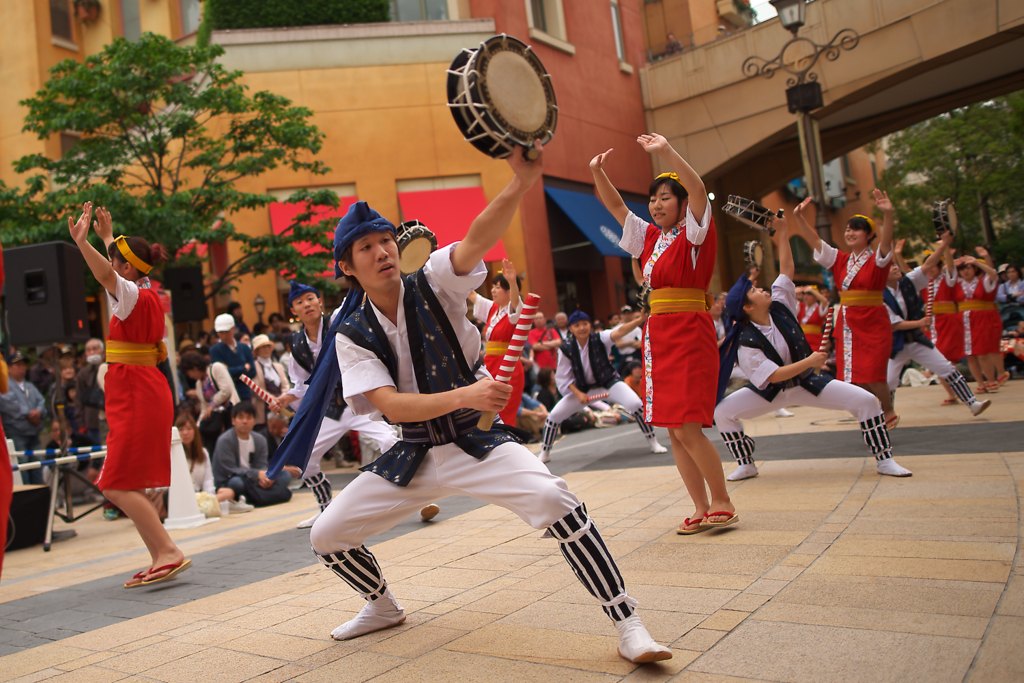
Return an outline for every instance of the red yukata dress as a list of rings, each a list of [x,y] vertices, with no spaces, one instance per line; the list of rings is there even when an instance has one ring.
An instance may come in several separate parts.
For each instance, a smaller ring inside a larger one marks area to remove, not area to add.
[[[798,304],[798,312],[797,316],[809,345],[812,351],[817,351],[821,344],[825,317],[821,310],[820,304],[816,303],[808,307],[802,300]]]
[[[678,427],[686,423],[696,422],[707,428],[712,425],[716,398],[719,363],[716,331],[711,314],[704,310],[651,315],[645,326],[643,338],[643,379],[644,419],[649,424],[661,427]],[[620,246],[640,260],[646,283],[654,290],[666,288],[689,288],[706,292],[714,272],[717,244],[716,229],[708,206],[702,221],[698,222],[688,207],[684,221],[665,234],[657,225],[646,223],[630,212],[627,217]]]
[[[823,243],[821,253],[815,252],[816,262],[832,271],[841,300],[833,334],[836,344],[837,379],[850,383],[887,383],[887,371],[892,342],[892,329],[887,309],[882,300],[882,292],[886,287],[892,252],[880,260],[871,248],[866,249],[856,257]],[[877,292],[877,304],[873,302]],[[870,305],[851,305],[866,303]]]
[[[501,362],[514,333],[515,323],[510,319],[508,307],[500,308],[497,303],[478,295],[473,312],[474,317],[485,322],[484,338],[485,344],[484,364],[489,373],[496,379],[500,371]],[[499,414],[503,423],[512,426],[516,425],[525,383],[525,377],[522,362],[517,362],[511,380],[512,394],[506,406]],[[518,311],[512,315],[518,322]]]
[[[995,302],[996,285],[989,291],[989,278],[983,275],[975,278],[972,283],[960,278],[959,283],[964,299],[960,306],[963,317],[964,352],[966,356],[999,353],[1002,330],[1002,320]]]
[[[9,455],[6,445],[6,438],[3,430],[2,423],[0,423],[0,468],[0,576],[2,574],[4,551],[6,544],[8,527],[9,511],[13,496],[13,471],[8,467],[9,461]],[[0,287],[2,287],[5,278],[3,263],[2,246],[0,246]],[[5,393],[7,389],[7,374],[5,369],[2,388]]]
[[[106,457],[96,484],[100,489],[132,490],[170,486],[170,439],[173,422],[173,400],[166,379],[157,367],[109,362],[105,382],[105,409],[109,428]],[[110,322],[109,340],[156,345],[163,340],[165,326],[163,306],[157,293],[149,287],[148,278],[142,278],[136,285],[118,277],[116,299],[110,296],[111,310],[115,313]],[[130,307],[133,289],[137,289],[137,301]]]
[[[958,363],[964,356],[963,314],[959,312],[957,305],[964,298],[958,282],[951,282],[945,275],[932,280],[926,291],[934,292],[933,315],[934,320],[931,330],[931,340],[943,356],[952,363]]]

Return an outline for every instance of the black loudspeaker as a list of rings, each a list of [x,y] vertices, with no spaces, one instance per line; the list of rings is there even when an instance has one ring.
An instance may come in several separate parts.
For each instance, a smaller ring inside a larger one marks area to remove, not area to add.
[[[43,543],[45,537],[50,500],[50,490],[44,486],[16,486],[12,498],[8,525],[6,550],[15,550]]]
[[[49,242],[25,247],[4,248],[3,253],[5,271],[6,319],[11,344],[17,346],[84,342],[90,338],[86,303],[85,283],[83,270],[84,262],[77,246],[64,242]]]
[[[204,294],[203,273],[201,267],[189,267],[185,268],[174,268],[164,269],[162,285],[171,292],[172,314],[175,322],[201,321],[208,319],[208,310]]]

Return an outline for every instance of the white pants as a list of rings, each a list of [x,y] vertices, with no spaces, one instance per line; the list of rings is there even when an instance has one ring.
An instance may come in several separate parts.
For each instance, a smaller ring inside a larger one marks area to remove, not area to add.
[[[941,352],[934,348],[930,348],[917,342],[909,342],[888,362],[888,386],[891,391],[897,390],[903,367],[911,360],[916,361],[933,373],[944,379],[955,372],[955,368]]]
[[[355,431],[374,439],[380,447],[382,453],[389,449],[397,440],[397,431],[390,425],[381,421],[373,420],[366,416],[353,414],[352,409],[346,406],[339,421],[325,417],[319,431],[309,460],[301,478],[314,477],[321,472],[320,463],[324,454],[333,447],[346,432]]]
[[[744,387],[725,398],[717,407],[714,414],[716,426],[720,434],[744,431],[740,420],[754,418],[789,406],[807,406],[847,411],[860,422],[866,422],[882,413],[877,400],[874,395],[861,387],[836,380],[831,380],[817,397],[802,387],[798,386],[781,391],[772,402],[768,402],[748,387]]]
[[[359,548],[368,537],[385,532],[425,505],[453,495],[467,495],[511,510],[533,528],[544,529],[566,516],[580,504],[562,479],[551,474],[533,453],[520,444],[507,443],[494,448],[482,461],[472,457],[453,444],[431,447],[409,486],[400,487],[371,472],[362,473],[337,495],[312,527],[310,538],[314,551],[320,555]]]
[[[607,390],[608,395],[607,402],[621,404],[629,414],[633,414],[642,407],[642,400],[625,382],[617,381],[610,386]],[[548,416],[548,420],[555,424],[560,424],[585,407],[570,393],[562,398],[554,407]],[[595,387],[588,392],[588,396],[595,396],[605,393],[605,388]]]

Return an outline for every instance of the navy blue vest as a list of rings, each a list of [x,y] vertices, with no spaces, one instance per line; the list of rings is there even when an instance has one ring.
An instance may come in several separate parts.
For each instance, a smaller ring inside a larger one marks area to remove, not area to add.
[[[617,381],[621,381],[621,378],[612,365],[598,333],[592,333],[587,344],[590,366],[596,382],[592,385],[586,382],[581,356],[581,351],[575,335],[570,334],[568,338],[559,349],[570,360],[574,378],[574,384],[581,392],[588,393],[592,387],[608,388]]]
[[[895,296],[890,292],[888,286],[883,292],[883,299],[888,307],[906,321],[915,321],[924,318],[924,304],[914,284],[909,277],[904,276],[899,279],[897,284],[908,310],[904,311],[900,310]],[[930,348],[934,348],[933,342],[924,334],[922,328],[912,330],[893,331],[893,340],[890,358],[895,358],[896,354],[904,348],[907,343],[918,343]]]
[[[421,269],[412,275],[402,277],[405,287],[403,305],[410,349],[417,387],[421,394],[441,393],[476,383],[475,367],[470,367],[451,322]],[[402,423],[402,439],[375,461],[360,469],[374,473],[400,486],[408,486],[431,446],[453,443],[473,457],[481,460],[494,448],[504,443],[521,443],[521,438],[506,425],[497,422],[490,431],[482,431],[476,427],[481,412],[469,409],[462,409],[425,422]],[[339,331],[360,347],[372,352],[384,365],[398,387],[398,360],[368,300],[339,327]]]
[[[775,301],[770,305],[769,313],[773,323],[781,333],[787,344],[793,363],[797,362],[809,356],[812,351],[801,328],[799,321],[790,309],[783,303]],[[762,390],[748,383],[748,387],[770,403],[782,390],[797,386],[801,386],[816,397],[833,378],[824,373],[817,374],[809,369],[802,374],[780,383],[770,383]],[[739,342],[741,346],[761,350],[767,358],[781,367],[785,364],[773,345],[757,328],[754,324],[748,321],[741,333]]]
[[[292,334],[291,344],[292,354],[298,365],[311,374],[316,360],[309,346],[306,335],[304,330],[300,330]],[[334,393],[330,400],[325,417],[335,420],[339,419],[346,406],[341,382],[340,379],[335,388]],[[324,315],[320,334],[325,336],[330,326],[331,321],[329,315]],[[321,339],[320,351],[324,348],[325,340]]]

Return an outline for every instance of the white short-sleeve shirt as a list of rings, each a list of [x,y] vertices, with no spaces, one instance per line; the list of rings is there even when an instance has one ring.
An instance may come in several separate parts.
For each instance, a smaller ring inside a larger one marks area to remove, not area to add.
[[[571,360],[560,350],[558,354],[558,361],[556,371],[556,385],[560,394],[566,396],[570,394],[569,386],[577,382],[572,369]],[[590,362],[588,347],[589,343],[580,348],[581,360],[584,376],[582,382],[592,386],[595,382],[595,377]],[[613,343],[611,337],[612,331],[606,330],[599,333],[599,338],[604,347],[604,354],[610,354]]]
[[[839,250],[825,242],[821,241],[820,251],[816,250],[813,253],[813,257],[818,264],[826,268],[831,268],[835,263]],[[892,260],[894,250],[890,249],[889,253],[883,256],[877,251],[874,252],[875,257],[875,261],[878,267],[883,268],[888,266]],[[855,255],[851,254],[849,258],[853,259]]]
[[[619,246],[629,253],[635,258],[639,259],[642,254],[649,223],[640,218],[630,211],[627,215],[623,227],[623,235],[619,242]],[[709,202],[702,218],[698,221],[690,209],[688,203],[685,217],[686,235],[691,244],[698,246],[702,245],[707,235],[710,226],[711,212]],[[663,234],[661,240],[667,236]]]
[[[437,296],[454,329],[463,353],[470,366],[474,365],[479,357],[481,345],[479,332],[467,317],[467,296],[484,282],[487,272],[481,260],[469,274],[460,276],[454,273],[451,258],[456,243],[437,250],[431,255],[423,269],[428,283]],[[360,347],[343,334],[337,334],[335,341],[346,401],[354,413],[360,415],[380,415],[364,394],[369,391],[395,384],[386,367],[373,353]],[[398,306],[396,324],[391,322],[371,301],[371,306],[398,361],[398,392],[412,394],[419,393],[413,368],[403,305]],[[491,377],[482,364],[477,372],[477,377]],[[400,286],[399,302],[404,300],[404,282]]]
[[[740,346],[737,352],[737,363],[740,369],[756,388],[764,390],[770,383],[769,377],[781,367],[769,359],[764,352],[758,349]],[[772,300],[783,303],[796,316],[797,306],[795,284],[786,274],[780,274],[772,286]],[[768,326],[754,325],[765,336],[779,354],[784,365],[790,365],[793,361],[787,342],[771,320]]]

